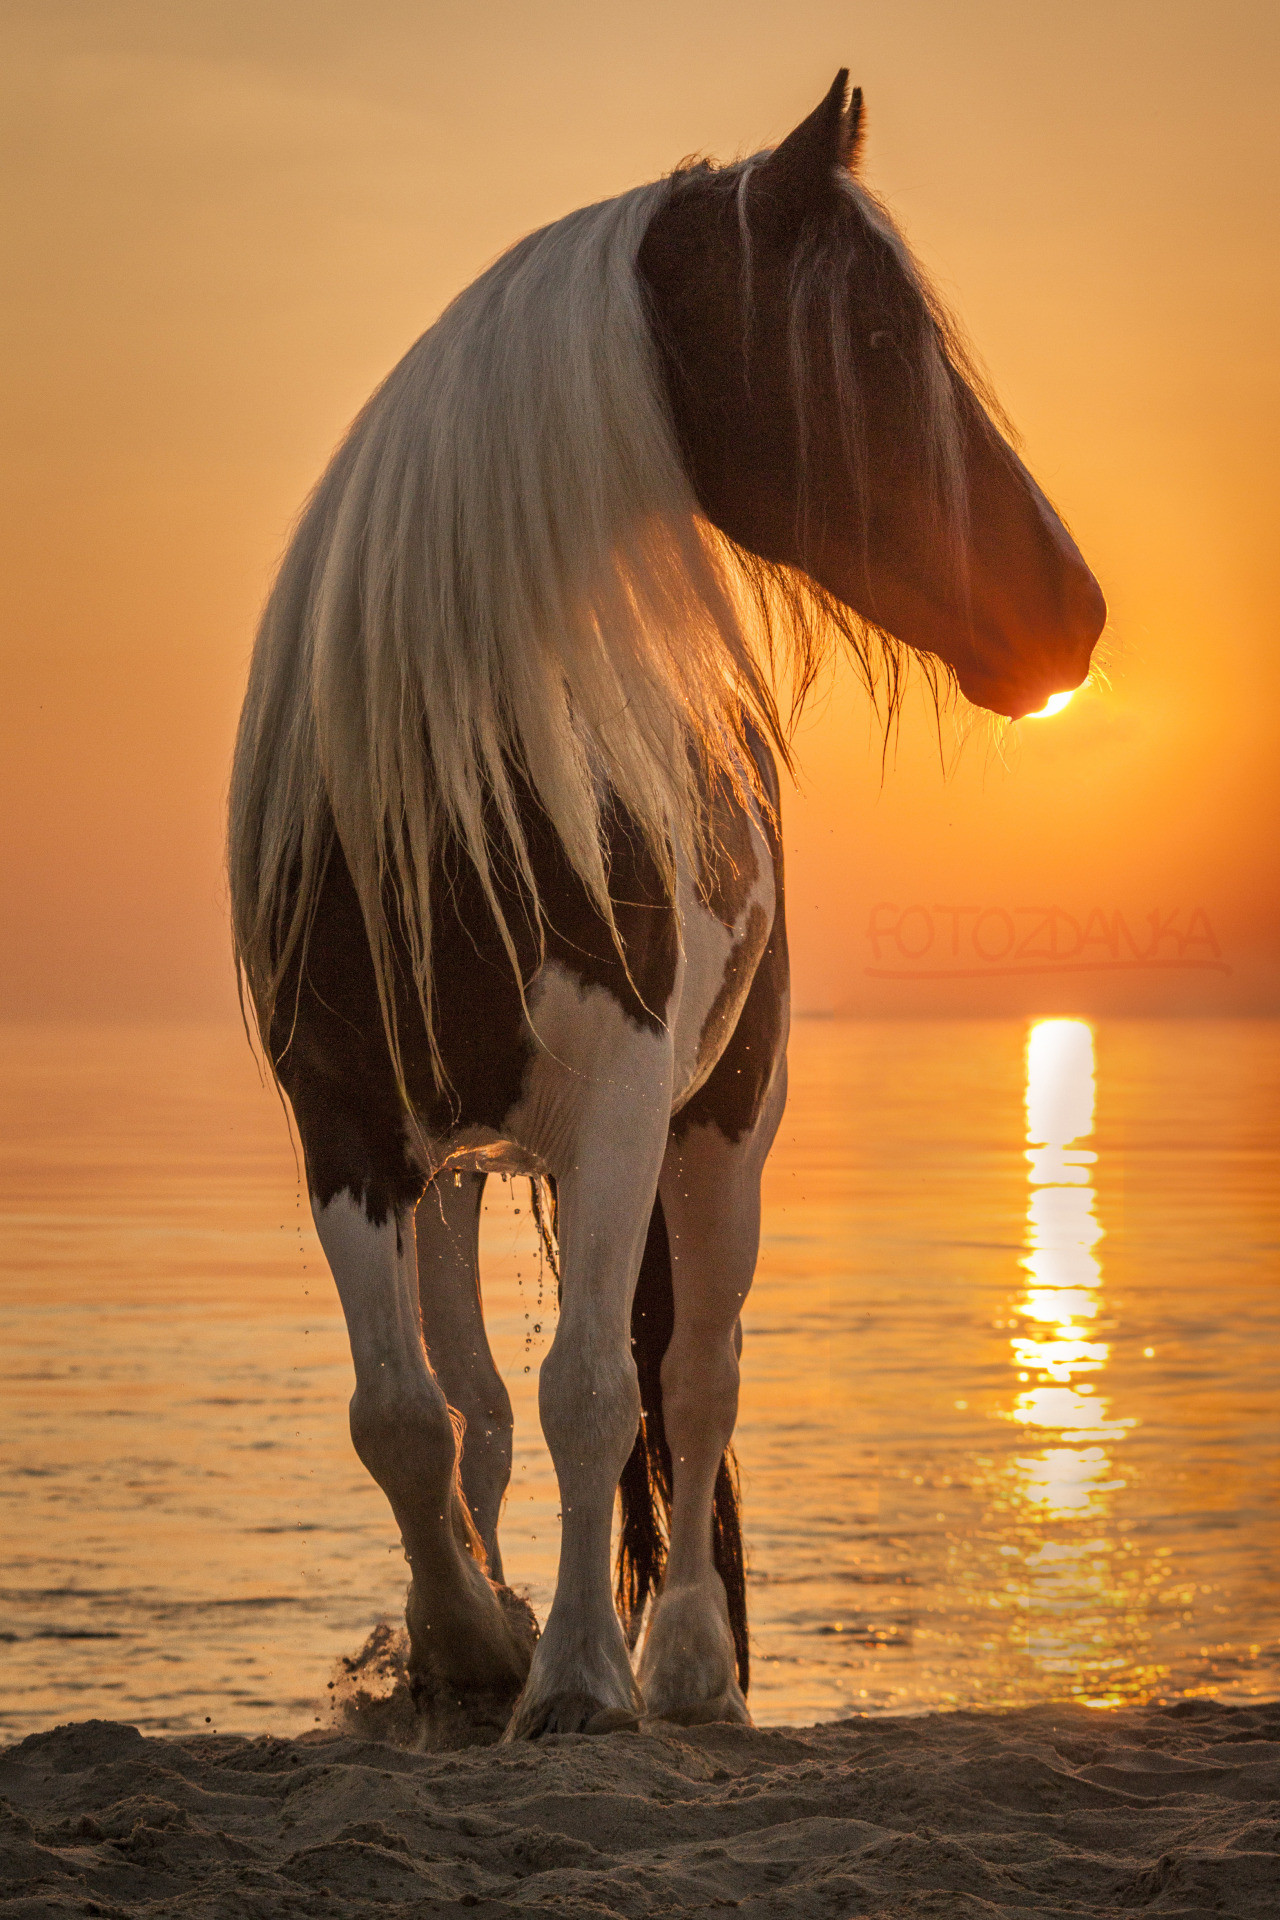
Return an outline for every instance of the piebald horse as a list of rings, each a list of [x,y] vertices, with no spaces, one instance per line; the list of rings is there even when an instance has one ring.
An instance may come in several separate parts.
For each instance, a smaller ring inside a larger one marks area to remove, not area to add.
[[[788,757],[778,685],[800,699],[826,649],[842,640],[894,698],[905,648],[983,708],[1017,718],[1083,680],[1106,614],[1099,588],[1065,528],[1008,443],[978,376],[887,212],[858,178],[862,98],[841,73],[820,106],[777,148],[728,166],[698,163],[532,233],[481,275],[409,351],[361,413],[306,508],[269,600],[256,643],[231,782],[229,858],[236,954],[264,1047],[296,1117],[315,1222],[342,1301],[355,1366],[352,1440],[390,1502],[410,1567],[409,1668],[421,1700],[463,1700],[512,1738],[623,1726],[643,1714],[685,1723],[748,1719],[745,1585],[733,1455],[743,1308],[757,1259],[760,1177],[785,1101],[788,983],[775,755]],[[476,1251],[482,1188],[494,1170],[541,1182],[545,1231],[558,1242],[560,1317],[539,1381],[539,1409],[563,1504],[558,1586],[543,1628],[505,1584],[497,1530],[511,1463],[511,1405],[486,1343]],[[614,1586],[610,1532],[621,1491],[621,1552]]]

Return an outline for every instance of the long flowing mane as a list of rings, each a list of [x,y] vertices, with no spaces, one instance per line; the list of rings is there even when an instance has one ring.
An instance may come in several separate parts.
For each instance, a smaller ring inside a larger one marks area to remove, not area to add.
[[[361,902],[394,1059],[392,924],[406,941],[427,1030],[431,1033],[432,876],[444,838],[454,836],[474,864],[516,964],[494,883],[496,861],[541,911],[521,818],[520,791],[533,792],[601,914],[612,924],[601,812],[616,797],[641,832],[672,892],[678,858],[697,859],[707,790],[718,780],[742,794],[755,778],[743,734],[750,723],[786,750],[773,667],[784,664],[802,696],[825,649],[841,634],[871,669],[869,630],[802,579],[738,551],[701,516],[677,444],[635,260],[646,228],[679,176],[574,213],[518,243],[463,292],[410,350],[361,412],[304,511],[261,620],[237,742],[230,794],[229,868],[236,958],[267,1052],[282,977],[305,945],[335,834]],[[922,333],[921,413],[930,444],[940,448],[941,519],[959,525],[948,342],[931,320]],[[827,251],[804,259],[795,292],[808,320],[817,312],[837,373],[852,364],[839,319],[842,263]],[[792,360],[798,393],[805,383],[805,328],[795,325]],[[752,161],[717,175],[735,193]],[[891,692],[897,681],[896,643],[887,642]]]

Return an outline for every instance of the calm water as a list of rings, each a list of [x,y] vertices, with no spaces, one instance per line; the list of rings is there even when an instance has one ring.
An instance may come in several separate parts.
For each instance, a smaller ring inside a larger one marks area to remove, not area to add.
[[[1280,1419],[1278,1275],[1280,1023],[799,1023],[793,1039],[791,1107],[768,1172],[762,1268],[747,1312],[740,1450],[752,1581],[756,1717],[765,1722],[1070,1696],[1096,1704],[1199,1693],[1234,1699],[1280,1695]],[[3,1152],[0,1728],[20,1732],[72,1716],[112,1715],[147,1727],[300,1730],[320,1717],[334,1661],[401,1605],[406,1572],[384,1502],[351,1453],[344,1414],[352,1377],[336,1301],[304,1208],[283,1120],[235,1032],[169,1029],[7,1030],[0,1093]],[[536,1376],[555,1318],[533,1245],[525,1187],[493,1183],[484,1221],[485,1278],[495,1350],[517,1403],[517,1463],[503,1529],[508,1572],[545,1611],[554,1578],[556,1498],[534,1415]]]

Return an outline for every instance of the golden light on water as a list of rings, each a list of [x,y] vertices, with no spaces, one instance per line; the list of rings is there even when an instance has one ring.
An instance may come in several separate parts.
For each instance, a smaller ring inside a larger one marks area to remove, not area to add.
[[[1109,1470],[1109,1458],[1102,1446],[1050,1448],[1032,1458],[1020,1459],[1017,1464],[1024,1472],[1023,1496],[1030,1506],[1051,1513],[1084,1517],[1089,1513],[1099,1495],[1119,1489],[1125,1483],[1101,1477]]]
[[[1040,718],[1051,717],[1063,711],[1079,690],[1078,688],[1051,695],[1044,706],[1035,712],[1023,717],[1028,718]]]
[[[1097,1153],[1092,1149],[1097,1091],[1093,1030],[1085,1020],[1050,1019],[1032,1025],[1026,1051],[1024,1155],[1028,1168],[1022,1292],[1015,1302],[1009,1355],[1020,1387],[1004,1416],[1024,1431],[1033,1448],[1010,1463],[1012,1506],[1024,1523],[1015,1588],[1026,1652],[1040,1670],[1057,1676],[1065,1691],[1088,1705],[1111,1702],[1113,1682],[1099,1614],[1132,1612],[1134,1568],[1114,1532],[1114,1498],[1127,1484],[1116,1468],[1115,1449],[1136,1422],[1117,1416],[1103,1388],[1112,1345],[1098,1334],[1105,1325],[1104,1277],[1099,1248],[1105,1233],[1095,1214]]]
[[[792,1038],[789,1118],[766,1173],[765,1248],[749,1314],[740,1444],[749,1493],[759,1723],[1072,1700],[1083,1707],[1205,1693],[1243,1702],[1280,1697],[1280,1659],[1264,1628],[1274,1613],[1274,1298],[1264,1279],[1280,1190],[1270,1118],[1280,1069],[1280,1027],[1224,1036],[1199,1023],[1109,1023],[1094,1034],[1023,1022],[800,1022]],[[233,1711],[244,1731],[303,1731],[340,1652],[404,1606],[404,1565],[393,1520],[349,1443],[350,1358],[339,1306],[300,1204],[289,1137],[235,1030],[104,1026],[9,1029],[0,1094],[8,1180],[0,1199],[0,1380],[6,1408],[4,1575],[8,1627],[0,1741],[88,1713],[186,1732]],[[554,1324],[538,1294],[539,1248],[522,1195],[491,1181],[481,1229],[491,1343],[516,1405],[515,1469],[502,1523],[507,1566],[544,1613],[555,1586],[559,1499],[537,1419],[537,1372]],[[1191,1096],[1213,1083],[1256,1116],[1246,1152],[1215,1153]]]
[[[1109,1471],[1109,1462],[1095,1444],[1099,1438],[1121,1436],[1125,1424],[1109,1418],[1109,1404],[1086,1376],[1102,1373],[1110,1356],[1109,1344],[1091,1336],[1101,1302],[1102,1268],[1095,1250],[1104,1233],[1095,1216],[1092,1174],[1098,1156],[1083,1144],[1093,1133],[1096,1090],[1092,1029],[1085,1021],[1060,1019],[1036,1022],[1027,1038],[1025,1099],[1028,1178],[1024,1266],[1029,1284],[1014,1308],[1027,1327],[1011,1339],[1012,1357],[1027,1390],[1018,1395],[1009,1417],[1026,1427],[1051,1430],[1065,1439],[1088,1437],[1092,1466]],[[1081,1479],[1061,1471],[1036,1475],[1037,1505],[1052,1506],[1054,1488],[1061,1485],[1068,1505],[1077,1506]]]

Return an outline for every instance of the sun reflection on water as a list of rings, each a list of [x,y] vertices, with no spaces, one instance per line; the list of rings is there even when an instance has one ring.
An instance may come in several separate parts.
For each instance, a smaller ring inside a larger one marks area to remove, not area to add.
[[[1096,1081],[1093,1031],[1084,1020],[1056,1019],[1035,1022],[1027,1038],[1025,1090],[1027,1193],[1022,1292],[1013,1304],[1016,1321],[1009,1348],[1021,1389],[1004,1416],[1024,1429],[1033,1449],[1010,1462],[1007,1498],[1020,1523],[1008,1593],[1023,1618],[1025,1651],[1040,1670],[1058,1676],[1069,1694],[1091,1705],[1111,1704],[1117,1664],[1129,1670],[1126,1692],[1131,1698],[1136,1641],[1141,1641],[1141,1575],[1114,1515],[1114,1499],[1126,1485],[1115,1451],[1136,1421],[1117,1415],[1103,1387],[1112,1347],[1099,1331],[1105,1321],[1103,1269],[1099,1251],[1105,1233],[1096,1215],[1094,1130]]]
[[[1084,1376],[1102,1373],[1110,1356],[1110,1344],[1094,1337],[1090,1324],[1099,1314],[1103,1275],[1096,1249],[1104,1233],[1095,1216],[1092,1174],[1098,1155],[1081,1144],[1093,1135],[1096,1091],[1092,1029],[1085,1021],[1060,1019],[1039,1021],[1031,1028],[1026,1053],[1026,1153],[1028,1180],[1025,1250],[1021,1263],[1029,1282],[1014,1310],[1029,1326],[1010,1341],[1020,1378],[1031,1382],[1014,1404],[1010,1417],[1027,1427],[1054,1430],[1066,1440],[1121,1437],[1128,1423],[1111,1419],[1109,1403]],[[1052,1507],[1052,1490],[1061,1484],[1068,1504],[1077,1505],[1079,1473],[1035,1477],[1040,1505]],[[1091,1467],[1110,1472],[1104,1451],[1090,1443]]]

